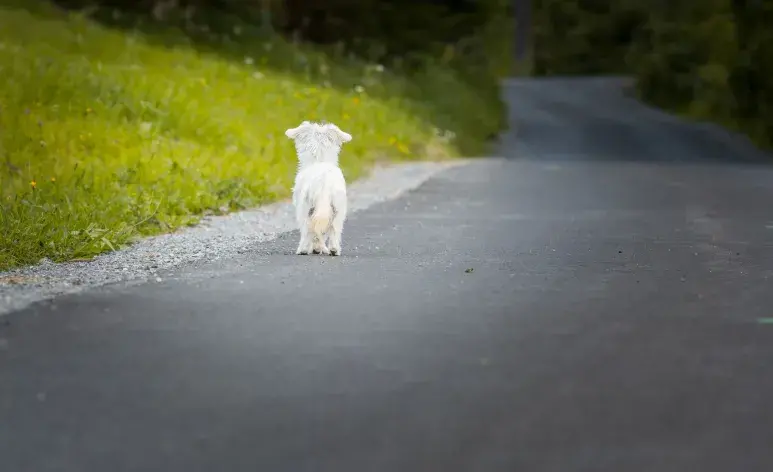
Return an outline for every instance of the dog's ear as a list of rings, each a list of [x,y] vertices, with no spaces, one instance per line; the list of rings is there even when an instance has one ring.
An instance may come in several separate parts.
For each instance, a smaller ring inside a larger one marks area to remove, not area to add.
[[[341,143],[346,143],[351,141],[352,137],[350,134],[343,131],[334,124],[327,124],[327,127]]]
[[[291,128],[286,130],[285,133],[286,136],[291,139],[295,139],[298,135],[309,123],[308,121],[303,121],[299,126],[295,128]]]

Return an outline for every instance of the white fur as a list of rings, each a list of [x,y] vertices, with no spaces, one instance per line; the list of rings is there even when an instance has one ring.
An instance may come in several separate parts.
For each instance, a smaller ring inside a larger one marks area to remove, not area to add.
[[[305,121],[297,127],[286,130],[285,135],[294,141],[299,161],[293,192],[293,201],[296,211],[296,218],[301,235],[296,254],[317,253],[335,255],[341,255],[341,241],[343,226],[347,213],[346,183],[338,164],[339,155],[342,145],[352,139],[351,135],[342,131],[334,124],[321,124]]]

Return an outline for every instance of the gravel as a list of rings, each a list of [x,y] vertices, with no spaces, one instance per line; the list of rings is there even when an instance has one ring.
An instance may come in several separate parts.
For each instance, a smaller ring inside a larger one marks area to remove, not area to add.
[[[0,273],[0,315],[23,308],[32,303],[105,285],[131,281],[140,282],[163,282],[162,273],[197,262],[233,257],[255,249],[281,234],[295,229],[293,205],[286,200],[252,210],[205,218],[199,225],[168,234],[147,238],[127,248],[101,255],[88,262],[72,262],[56,264],[43,259],[38,265]],[[348,190],[350,212],[361,211],[376,203],[396,198],[403,193],[417,187],[438,172],[464,161],[408,163],[376,167],[368,178],[351,183]]]

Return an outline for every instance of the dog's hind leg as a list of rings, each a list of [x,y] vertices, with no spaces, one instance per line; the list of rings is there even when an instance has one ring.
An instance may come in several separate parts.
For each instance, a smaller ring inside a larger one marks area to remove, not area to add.
[[[330,255],[337,256],[341,254],[342,234],[344,222],[346,218],[347,208],[346,201],[342,199],[336,203],[334,210],[334,214],[328,235],[329,239],[329,245]]]
[[[309,232],[307,228],[301,226],[300,231],[300,241],[296,253],[298,255],[309,255],[312,251],[313,236]]]
[[[312,235],[309,227],[307,214],[312,210],[307,210],[304,208],[299,208],[296,217],[298,222],[300,237],[299,245],[296,251],[296,255],[307,255],[311,253],[313,248],[313,235]]]

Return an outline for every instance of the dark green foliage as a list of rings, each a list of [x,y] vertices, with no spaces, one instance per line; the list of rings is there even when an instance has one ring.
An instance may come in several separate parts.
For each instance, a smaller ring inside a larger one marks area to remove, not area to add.
[[[535,75],[576,75],[606,73],[620,73],[626,70],[625,56],[636,27],[644,21],[646,13],[643,9],[632,6],[637,1],[625,0],[614,1],[602,0],[534,0],[534,61],[533,68]]]
[[[620,0],[613,2],[598,0],[535,0],[535,73],[539,75],[608,74],[631,74],[637,79],[637,89],[642,98],[659,106],[701,119],[708,119],[745,132],[760,144],[773,146],[773,5],[773,0]]]
[[[773,31],[769,28],[773,23],[773,3],[769,0],[704,0],[700,2],[675,2],[659,8],[651,8],[648,20],[630,46],[627,61],[628,68],[638,79],[638,91],[642,98],[657,105],[700,119],[712,120],[745,133],[761,145],[773,146]]]

